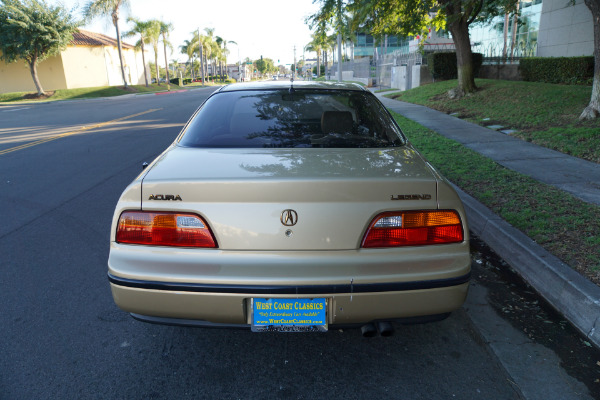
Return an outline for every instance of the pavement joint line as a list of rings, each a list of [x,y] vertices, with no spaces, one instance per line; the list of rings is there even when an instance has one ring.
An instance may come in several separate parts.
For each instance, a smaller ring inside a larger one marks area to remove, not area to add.
[[[56,135],[43,139],[7,149],[0,151],[0,155],[2,155],[21,150],[38,145],[51,141],[62,138],[74,135],[98,128],[135,117],[149,113],[157,111],[163,108],[158,108],[156,109],[151,109],[135,114],[122,117],[112,120],[96,124],[89,126],[84,126],[76,130]]]

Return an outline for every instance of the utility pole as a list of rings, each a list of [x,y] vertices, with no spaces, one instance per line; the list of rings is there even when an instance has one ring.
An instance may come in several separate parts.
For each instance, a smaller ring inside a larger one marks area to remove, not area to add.
[[[294,67],[292,73],[292,81],[293,81],[295,77],[295,73],[297,68],[296,55],[296,47],[294,44]]]

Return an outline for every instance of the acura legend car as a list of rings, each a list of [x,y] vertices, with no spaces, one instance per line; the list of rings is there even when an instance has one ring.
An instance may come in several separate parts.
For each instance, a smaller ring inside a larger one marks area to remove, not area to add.
[[[205,327],[245,327],[257,332],[325,331],[336,327],[361,326],[364,334],[390,334],[393,322],[425,322],[443,319],[465,302],[470,276],[470,263],[468,229],[462,203],[448,181],[410,144],[398,125],[375,95],[355,84],[274,81],[228,85],[216,91],[196,111],[173,143],[126,188],[116,206],[111,228],[108,276],[115,303],[135,318],[146,322]]]

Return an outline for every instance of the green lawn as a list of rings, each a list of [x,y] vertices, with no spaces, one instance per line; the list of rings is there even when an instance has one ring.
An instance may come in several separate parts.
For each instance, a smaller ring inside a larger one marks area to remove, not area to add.
[[[578,117],[589,102],[591,94],[591,86],[547,84],[543,83],[477,79],[476,83],[479,89],[476,93],[458,100],[451,100],[444,94],[458,83],[454,80],[434,83],[399,93],[390,94],[389,96],[403,101],[420,104],[449,113],[458,113],[459,117],[485,126],[498,124],[517,131],[513,136],[568,154],[595,162],[600,162],[600,121],[579,121]]]
[[[600,207],[586,203],[560,190],[508,169],[450,139],[444,137],[396,113],[392,113],[412,143],[450,180],[491,209],[512,225],[519,229],[550,252],[594,282],[600,285]]]

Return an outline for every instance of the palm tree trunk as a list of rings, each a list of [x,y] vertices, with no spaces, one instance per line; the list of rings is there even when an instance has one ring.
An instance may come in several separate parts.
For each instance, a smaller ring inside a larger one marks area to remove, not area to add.
[[[202,45],[199,46],[200,56],[200,63],[202,79],[202,84],[204,87],[205,83],[205,72],[204,68],[205,64],[204,62],[203,47]]]
[[[158,58],[157,51],[154,52],[155,56],[155,60],[156,74],[156,82],[159,87],[160,85],[159,69]]]
[[[164,38],[163,39],[164,53],[165,61],[166,79],[167,89],[170,90],[170,84],[169,69],[167,57],[166,44]]]
[[[141,39],[141,46],[142,52],[143,66],[145,82],[145,86],[147,87],[149,86],[147,69],[146,67],[145,56],[144,41],[142,36]]]
[[[194,79],[194,58],[192,55],[191,62],[191,80],[193,83]]]
[[[117,39],[118,51],[121,69],[123,82],[124,82],[124,87],[127,88],[128,84],[126,79],[124,66],[122,52],[122,44],[120,34],[120,30],[118,24],[118,17],[113,12],[113,22],[115,26],[116,30]]]
[[[320,77],[320,73],[321,57],[322,52],[320,51],[321,50],[317,51],[317,74],[316,72],[317,78]]]

